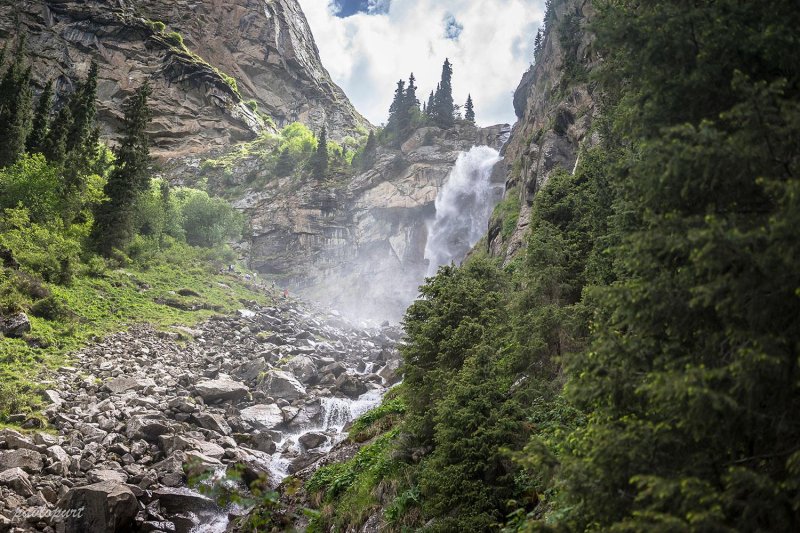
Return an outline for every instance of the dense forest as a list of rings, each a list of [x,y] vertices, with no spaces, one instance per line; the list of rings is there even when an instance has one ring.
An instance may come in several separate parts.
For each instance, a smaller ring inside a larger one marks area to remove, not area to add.
[[[392,530],[461,531],[504,530],[613,531],[794,531],[800,528],[800,378],[798,373],[800,297],[800,204],[800,65],[797,6],[784,1],[643,2],[594,2],[597,12],[588,26],[599,67],[589,72],[573,61],[567,75],[588,80],[602,99],[601,117],[592,126],[601,141],[583,150],[577,168],[559,171],[534,198],[526,252],[506,267],[478,250],[464,265],[444,267],[426,283],[405,317],[404,382],[367,421],[350,431],[353,441],[372,439],[351,461],[320,468],[306,487],[321,506],[317,524],[342,528],[361,523],[378,508]]]

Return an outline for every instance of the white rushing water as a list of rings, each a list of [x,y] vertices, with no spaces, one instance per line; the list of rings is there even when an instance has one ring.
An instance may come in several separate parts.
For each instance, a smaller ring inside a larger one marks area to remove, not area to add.
[[[429,225],[424,259],[428,260],[428,276],[434,275],[440,266],[453,262],[460,263],[469,251],[487,231],[487,225],[493,209],[502,196],[502,186],[491,184],[491,176],[493,167],[501,158],[498,151],[486,146],[475,146],[470,151],[462,153],[458,158],[443,187],[439,192],[435,201],[436,213],[435,218]]]
[[[320,399],[320,423],[300,428],[292,433],[284,433],[282,440],[277,443],[277,450],[272,456],[272,460],[269,466],[271,477],[274,482],[282,481],[288,474],[288,467],[292,459],[300,450],[299,437],[308,432],[321,432],[330,435],[327,445],[319,447],[319,451],[327,452],[336,444],[340,443],[346,435],[343,431],[345,425],[380,404],[385,389],[373,389],[354,399],[335,397],[324,397]]]

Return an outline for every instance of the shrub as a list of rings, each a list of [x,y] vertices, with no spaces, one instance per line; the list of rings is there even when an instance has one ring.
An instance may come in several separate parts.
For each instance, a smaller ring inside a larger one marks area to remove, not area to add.
[[[181,205],[183,224],[187,243],[194,246],[211,247],[223,244],[226,240],[240,237],[243,226],[243,216],[238,212],[226,201],[220,198],[213,198],[203,191],[188,189],[184,189],[179,193],[182,197]]]

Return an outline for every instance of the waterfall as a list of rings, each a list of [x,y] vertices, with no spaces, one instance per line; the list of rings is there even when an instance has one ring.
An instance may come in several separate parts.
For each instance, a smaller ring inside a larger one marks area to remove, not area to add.
[[[433,276],[440,266],[453,262],[460,263],[469,251],[486,232],[488,223],[492,210],[502,196],[502,187],[492,185],[491,180],[492,169],[501,158],[497,151],[487,146],[475,146],[468,151],[460,154],[443,187],[439,192],[435,201],[436,214],[428,229],[428,237],[425,250],[425,258],[428,262],[427,276]]]

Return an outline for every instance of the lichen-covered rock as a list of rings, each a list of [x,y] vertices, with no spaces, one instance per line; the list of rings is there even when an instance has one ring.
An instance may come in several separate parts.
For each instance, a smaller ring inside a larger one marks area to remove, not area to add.
[[[0,333],[7,337],[16,338],[22,337],[23,335],[31,330],[31,325],[28,317],[24,312],[20,312],[6,316],[0,316]]]

